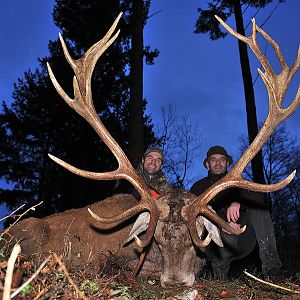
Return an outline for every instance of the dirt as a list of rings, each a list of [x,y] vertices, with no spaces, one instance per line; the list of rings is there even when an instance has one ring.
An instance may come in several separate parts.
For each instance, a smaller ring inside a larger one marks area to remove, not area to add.
[[[205,299],[209,300],[226,299],[300,299],[300,280],[295,276],[291,276],[284,279],[279,285],[293,290],[298,291],[298,295],[256,281],[244,275],[237,279],[233,279],[229,281],[220,281],[209,279],[200,278],[191,288],[171,289],[161,288],[158,277],[142,277],[132,278],[132,274],[127,267],[120,259],[112,256],[107,261],[99,270],[95,271],[92,265],[86,265],[83,267],[74,267],[67,271],[63,261],[54,257],[53,256],[37,275],[32,282],[25,287],[14,299],[38,299],[42,300],[51,299],[115,299],[119,300],[134,299],[191,299],[200,300]],[[29,278],[31,278],[39,266],[34,265],[29,261],[17,261],[12,282],[13,290],[22,284]],[[6,274],[7,260],[0,261],[2,290]],[[81,292],[82,297],[78,296]]]

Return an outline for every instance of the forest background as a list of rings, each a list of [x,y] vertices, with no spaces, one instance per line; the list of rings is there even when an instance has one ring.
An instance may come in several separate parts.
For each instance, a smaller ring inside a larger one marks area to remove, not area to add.
[[[55,166],[45,156],[49,149],[56,149],[54,155],[61,154],[69,161],[87,166],[98,166],[102,168],[113,168],[108,152],[99,155],[98,149],[101,145],[94,146],[95,134],[88,135],[84,149],[80,148],[82,141],[79,135],[92,130],[80,123],[80,129],[73,127],[78,119],[63,106],[51,85],[48,86],[47,76],[43,67],[47,57],[60,64],[61,53],[56,43],[58,31],[65,32],[70,40],[76,40],[73,51],[78,53],[96,41],[92,34],[101,37],[113,18],[113,12],[106,21],[105,15],[95,15],[90,35],[85,36],[86,28],[81,28],[76,33],[73,16],[68,16],[73,24],[60,23],[64,30],[55,26],[52,15],[54,4],[66,4],[70,1],[32,1],[7,1],[1,11],[1,60],[0,99],[5,102],[1,116],[1,201],[8,204],[9,210],[25,201],[29,205],[43,198],[45,202],[41,215],[87,204],[109,195],[114,185],[105,183],[105,192],[101,195],[96,192],[103,189],[103,183],[88,183],[69,174]],[[159,54],[150,66],[143,64],[143,92],[146,128],[148,135],[147,143],[161,137],[164,130],[163,118],[176,116],[171,126],[178,133],[177,126],[193,134],[188,173],[182,183],[187,188],[196,180],[206,174],[202,162],[209,147],[216,144],[222,145],[237,159],[243,146],[247,132],[245,101],[236,39],[231,36],[212,42],[208,35],[193,33],[198,15],[197,7],[206,8],[206,1],[179,1],[175,6],[173,1],[153,1],[149,5],[148,17],[144,30],[144,45],[148,46],[148,60],[157,54],[150,51],[158,48]],[[300,23],[298,18],[299,0],[290,0],[279,4],[275,0],[263,9],[248,7],[243,16],[247,34],[251,31],[250,19],[254,16],[259,24],[278,42],[288,63],[293,64],[299,42]],[[99,107],[112,129],[117,129],[115,137],[126,148],[126,142],[129,93],[126,69],[129,57],[121,58],[117,52],[105,58],[110,63],[121,60],[120,68],[111,70],[106,78],[98,74],[103,89],[107,92],[105,96],[99,91],[102,98],[111,97],[111,103]],[[296,180],[289,190],[273,195],[273,217],[279,243],[286,237],[299,236],[300,213],[299,184]],[[277,161],[284,162],[273,174],[265,173],[267,182],[276,182],[294,168],[299,168],[298,145],[300,113],[299,109],[278,132],[279,138],[274,143],[281,151]],[[263,121],[267,112],[267,94],[259,77],[256,81],[258,62],[249,51],[256,101],[258,121]],[[7,124],[13,125],[18,140],[24,139],[23,145],[11,143],[11,149],[7,149]],[[57,130],[65,123],[70,124],[66,131],[55,133],[56,140],[41,130],[41,119],[45,121],[44,128]],[[33,166],[27,158],[21,166],[14,165],[22,153],[30,153],[40,165]],[[286,98],[286,104],[293,100],[300,78],[298,73]],[[106,83],[116,75],[125,80],[109,92]],[[270,60],[278,68],[273,50],[260,40]],[[176,146],[167,144],[168,150],[177,162],[182,159],[172,152]],[[19,123],[14,121],[14,104],[18,103]],[[130,51],[130,42],[124,37],[123,44],[125,51]],[[44,141],[38,148],[31,147],[37,140]],[[63,77],[72,74],[66,69],[61,69]],[[25,121],[20,117],[26,110],[29,117]],[[266,160],[270,149],[275,149],[270,146],[264,149]],[[235,28],[234,18],[230,17],[227,22]],[[85,162],[86,156],[94,157],[93,161]],[[35,129],[39,129],[38,139],[33,133]],[[30,129],[26,132],[19,128],[25,129],[24,124]],[[15,171],[21,169],[26,170],[22,174]],[[177,177],[170,174],[175,184]],[[178,168],[181,178],[183,168]],[[116,125],[116,119],[124,123]],[[106,63],[101,58],[99,65]],[[49,107],[53,109],[49,118]],[[109,112],[118,112],[114,116]],[[24,141],[29,137],[29,142]]]

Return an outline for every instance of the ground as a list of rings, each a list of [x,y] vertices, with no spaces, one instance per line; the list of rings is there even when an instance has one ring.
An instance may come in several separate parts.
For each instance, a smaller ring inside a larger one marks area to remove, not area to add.
[[[187,299],[191,300],[214,299],[270,299],[274,300],[281,299],[300,299],[300,294],[295,294],[291,292],[287,292],[258,282],[244,275],[237,279],[224,282],[202,277],[198,279],[194,286],[188,289],[165,289],[160,286],[159,278],[143,277],[132,278],[132,273],[127,267],[122,258],[118,258],[111,255],[103,265],[101,270],[94,270],[92,265],[88,265],[80,267],[65,266],[63,261],[53,253],[32,282],[25,287],[14,299],[38,299],[42,300],[51,299],[116,299],[120,300],[135,299]],[[30,261],[18,258],[15,264],[15,268],[14,275],[12,279],[12,291],[21,285],[36,272],[39,266],[33,265]],[[300,292],[300,279],[296,275],[285,278],[279,285]],[[5,280],[7,266],[7,260],[3,257],[1,264],[0,262],[2,288]]]

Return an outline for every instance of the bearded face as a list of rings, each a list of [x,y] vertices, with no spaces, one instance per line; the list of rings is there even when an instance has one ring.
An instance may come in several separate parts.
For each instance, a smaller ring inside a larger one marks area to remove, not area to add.
[[[206,164],[207,169],[213,174],[221,174],[225,173],[229,165],[229,163],[224,155],[220,154],[214,154],[210,156],[207,161]]]

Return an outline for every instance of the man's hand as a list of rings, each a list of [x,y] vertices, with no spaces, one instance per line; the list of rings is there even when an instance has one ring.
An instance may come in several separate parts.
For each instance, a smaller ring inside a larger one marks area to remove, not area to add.
[[[240,203],[236,202],[232,202],[230,206],[228,207],[227,212],[227,220],[230,224],[230,222],[236,223],[238,220],[240,216]]]
[[[229,224],[231,227],[240,229],[241,225],[237,223],[231,222],[229,222]],[[222,227],[222,231],[226,232],[228,234],[232,234],[226,230],[223,228]]]

